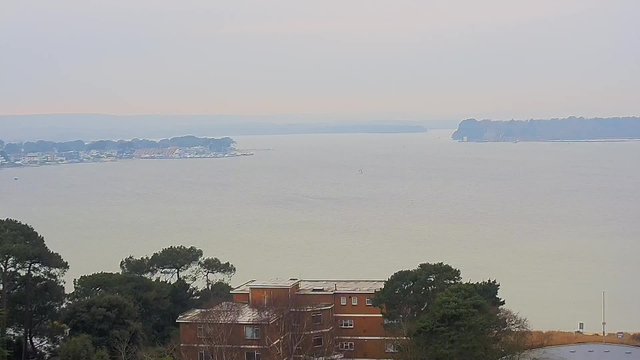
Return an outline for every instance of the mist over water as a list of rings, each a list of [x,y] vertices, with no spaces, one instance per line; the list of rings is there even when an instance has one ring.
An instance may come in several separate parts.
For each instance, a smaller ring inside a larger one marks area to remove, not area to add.
[[[602,143],[460,143],[450,140],[452,130],[415,134],[349,134],[234,137],[240,148],[269,148],[273,151],[257,151],[255,156],[229,159],[144,160],[0,170],[0,218],[12,217],[33,225],[46,239],[49,247],[70,262],[67,284],[80,275],[100,271],[117,271],[120,260],[128,255],[143,256],[173,244],[196,245],[208,255],[231,261],[238,269],[234,284],[253,278],[386,278],[397,270],[411,268],[422,262],[447,262],[461,269],[464,280],[499,279],[507,306],[529,318],[534,329],[576,329],[578,321],[585,321],[587,331],[599,331],[601,319],[601,291],[606,289],[608,331],[639,330],[640,309],[637,305],[640,289],[633,280],[640,270],[640,168],[638,164],[640,142]]]

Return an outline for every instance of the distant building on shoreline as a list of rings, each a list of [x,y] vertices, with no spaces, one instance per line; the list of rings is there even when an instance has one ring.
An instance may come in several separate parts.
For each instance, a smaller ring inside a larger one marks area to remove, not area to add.
[[[170,147],[168,148],[145,149],[138,149],[134,151],[133,155],[136,157],[143,157],[141,158],[150,157],[173,157],[179,149],[176,147]]]

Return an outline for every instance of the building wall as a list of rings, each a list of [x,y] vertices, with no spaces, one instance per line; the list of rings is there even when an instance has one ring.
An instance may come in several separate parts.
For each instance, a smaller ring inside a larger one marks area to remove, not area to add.
[[[196,331],[197,331],[197,325],[194,323],[180,323],[180,344],[193,344],[199,342]]]
[[[295,299],[296,304],[304,305],[327,304],[334,304],[334,295],[330,293],[323,293],[319,294],[309,293],[303,294],[297,294]]]
[[[334,300],[335,310],[336,314],[350,313],[351,314],[380,314],[380,309],[374,306],[370,305],[366,305],[366,298],[373,298],[374,294],[350,293],[338,293],[334,295]],[[341,301],[343,297],[346,297],[347,302],[346,305],[342,305]],[[352,305],[352,300],[354,297],[357,298],[357,305]]]
[[[336,336],[348,336],[353,337],[357,336],[376,337],[383,337],[387,335],[383,327],[382,317],[358,316],[335,316],[336,328]],[[340,327],[340,320],[353,320],[354,326],[353,328],[344,328]]]
[[[227,344],[216,344],[217,345],[227,345],[231,344],[236,345],[246,345],[251,347],[260,346],[266,346],[266,337],[267,325],[230,324],[229,325],[188,323],[182,323],[180,326],[180,336],[181,344],[210,345],[215,344],[216,340],[206,338],[207,331],[211,332],[220,331],[229,331],[229,326],[231,333]],[[245,326],[254,326],[260,328],[260,339],[245,339]],[[204,337],[198,337],[198,326],[203,325]]]
[[[290,301],[290,288],[250,288],[250,292],[249,297],[251,306],[255,307],[274,306],[283,306],[287,305]]]
[[[340,342],[354,342],[354,351],[347,351],[343,352],[344,358],[349,359],[389,359],[394,358],[396,354],[392,353],[387,353],[385,350],[386,341],[379,339],[347,339],[337,338],[336,341],[339,345]]]
[[[289,298],[292,299],[296,294],[296,293],[299,289],[299,283],[297,283],[289,289]]]
[[[235,302],[246,302],[250,299],[253,306],[263,306],[265,296],[269,305],[288,303],[295,307],[305,305],[334,304],[328,309],[304,311],[299,318],[306,323],[305,330],[309,332],[304,347],[305,353],[313,352],[312,340],[313,336],[323,336],[325,347],[329,344],[337,351],[340,342],[354,342],[354,350],[342,352],[347,359],[392,359],[396,354],[386,352],[386,344],[389,340],[383,326],[383,318],[378,307],[366,304],[366,299],[374,297],[374,293],[311,293],[297,294],[297,285],[293,288],[251,288],[249,293],[232,294]],[[261,340],[244,340],[244,326],[239,326],[234,337],[239,345],[248,345],[253,346],[247,351],[255,351],[257,347],[266,345],[265,338],[268,331],[273,331],[272,327],[264,325],[261,330]],[[196,324],[181,324],[181,344],[203,344],[203,339],[198,339]],[[354,320],[354,328],[339,328],[339,320]],[[322,317],[322,324],[316,325],[312,323],[311,316],[315,313],[320,313]],[[261,360],[267,360],[274,355],[266,348],[261,353]],[[194,351],[187,359],[197,360],[197,351]],[[238,356],[238,360],[244,360],[244,352]],[[341,304],[342,297],[346,297],[346,305]],[[357,298],[357,306],[352,303],[353,297]],[[192,350],[187,345],[182,348]]]
[[[261,356],[261,360],[277,360],[275,357],[266,347],[262,348],[243,348],[241,347],[228,350],[226,359],[245,360],[245,352],[258,352]],[[210,347],[183,345],[181,348],[181,360],[198,360],[198,353],[203,350],[205,354],[205,359],[209,359],[208,355],[209,355],[214,351],[221,351]],[[219,354],[217,358],[224,358]]]
[[[249,301],[249,293],[234,293],[233,296],[233,302],[243,302],[248,303]]]

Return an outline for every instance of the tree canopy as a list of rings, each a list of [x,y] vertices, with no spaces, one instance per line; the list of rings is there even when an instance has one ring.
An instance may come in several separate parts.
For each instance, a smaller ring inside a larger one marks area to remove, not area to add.
[[[171,279],[175,276],[176,280],[181,280],[181,275],[197,266],[203,255],[203,251],[193,246],[187,248],[181,244],[180,246],[171,246],[153,254],[149,260],[150,270],[155,273],[159,273]]]
[[[491,280],[474,283],[461,283],[460,271],[444,263],[429,264],[425,263],[412,270],[402,270],[392,275],[385,283],[384,287],[374,296],[374,305],[380,307],[387,322],[389,331],[397,331],[397,337],[407,339],[397,344],[406,359],[451,360],[495,360],[510,356],[524,349],[521,335],[527,331],[526,321],[501,307],[506,303],[498,295],[500,285],[497,281]]]
[[[452,135],[452,139],[459,140],[466,138],[470,141],[502,141],[525,140],[575,140],[598,139],[640,139],[640,117],[587,118],[571,117],[563,119],[532,120],[518,121],[514,120],[502,121],[467,119],[460,122],[458,128]]]
[[[493,336],[497,323],[494,319],[495,315],[488,303],[476,290],[473,284],[455,284],[437,295],[429,311],[419,318],[417,324],[415,332],[411,334],[419,349],[423,350],[427,359],[439,360],[452,359],[466,360],[479,359],[497,359],[495,352],[498,339]]]
[[[148,257],[135,258],[131,255],[123,259],[120,263],[121,272],[125,273],[142,276],[148,275],[152,273],[150,266]]]
[[[0,294],[2,302],[2,317],[0,327],[0,338],[7,339],[7,328],[11,327],[14,332],[23,334],[21,340],[23,357],[38,351],[35,340],[41,335],[47,319],[54,317],[62,305],[63,296],[60,292],[62,277],[69,267],[67,262],[57,253],[50,250],[45,243],[44,238],[35,231],[31,226],[12,219],[0,220],[0,282],[2,289]],[[1,350],[7,350],[6,341],[1,341]],[[41,296],[51,290],[51,298]],[[42,311],[47,313],[44,320]]]
[[[178,327],[175,321],[179,314],[191,308],[229,298],[231,288],[228,283],[236,267],[215,257],[203,258],[203,250],[194,247],[172,246],[140,259],[129,256],[122,260],[120,273],[101,272],[82,276],[74,280],[74,292],[66,295],[62,278],[69,266],[62,257],[48,248],[43,238],[31,226],[12,219],[0,220],[0,277],[2,288],[1,328],[4,341],[0,342],[0,358],[16,360],[52,358],[105,360],[115,358],[170,359],[177,350],[173,344]]]
[[[437,294],[443,291],[449,286],[461,282],[460,270],[454,268],[447,264],[441,263],[432,264],[428,263],[424,263],[419,265],[417,269],[399,271],[393,274],[385,284],[384,288],[377,292],[374,298],[374,305],[384,307],[384,312],[387,319],[395,321],[403,319],[409,320],[414,319],[427,312],[430,306],[434,301]]]
[[[96,351],[91,341],[91,337],[83,333],[82,335],[69,337],[61,345],[58,354],[58,360],[109,360],[110,357],[106,349],[99,349]]]
[[[170,280],[180,281],[186,275],[188,281],[193,281],[197,279],[198,275],[196,269],[201,265],[200,262],[203,256],[203,251],[193,246],[187,247],[181,245],[167,247],[149,257],[134,258],[133,256],[129,256],[121,261],[120,266],[123,273],[128,273],[138,275],[146,275],[151,276],[159,274]],[[216,271],[229,271],[229,269],[222,267]],[[231,273],[235,273],[235,267]]]
[[[236,270],[235,266],[234,266],[228,262],[223,263],[217,258],[205,258],[200,261],[199,264],[201,275],[205,281],[207,289],[211,289],[211,284],[220,281],[213,281],[219,278],[217,277],[221,277],[225,280],[229,279],[235,274]]]
[[[82,276],[74,281],[74,291],[70,296],[71,301],[82,301],[104,295],[118,295],[129,301],[135,306],[145,338],[151,342],[157,342],[161,343],[169,340],[175,328],[174,320],[171,314],[182,312],[184,308],[176,308],[171,298],[173,285],[162,281],[153,280],[140,276],[131,274],[109,273],[103,272]]]
[[[133,303],[120,295],[114,295],[106,294],[71,303],[65,313],[65,322],[69,328],[69,334],[72,336],[77,336],[85,334],[90,336],[93,344],[97,347],[108,347],[112,338],[117,332],[124,331],[136,331],[139,327],[139,318],[137,310]],[[141,331],[137,336],[142,340]]]

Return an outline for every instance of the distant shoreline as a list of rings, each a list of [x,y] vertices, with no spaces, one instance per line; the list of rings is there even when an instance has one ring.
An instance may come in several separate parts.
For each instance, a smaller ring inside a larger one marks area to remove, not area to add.
[[[30,167],[84,163],[98,163],[113,162],[126,159],[178,159],[201,158],[223,158],[253,155],[253,152],[239,150],[234,147],[235,141],[228,137],[218,139],[214,138],[200,138],[193,136],[183,136],[157,141],[145,139],[121,140],[100,140],[87,143],[81,140],[62,142],[44,141],[17,143],[0,143],[0,168],[9,167]]]
[[[460,122],[458,129],[451,135],[452,139],[464,141],[503,142],[534,141],[557,141],[561,142],[574,141],[611,141],[636,140],[640,139],[640,117],[585,118],[579,117],[570,117],[563,119],[531,120],[518,120],[502,121],[467,119]]]
[[[147,161],[152,160],[158,161],[165,160],[186,160],[219,159],[252,156],[255,154],[251,153],[243,153],[241,154],[232,154],[227,156],[209,157],[201,157],[179,158],[124,158],[115,160],[105,161],[70,162],[64,163],[50,163],[40,164],[18,165],[0,165],[0,171],[11,169],[24,169],[33,168],[48,167],[72,165],[95,164],[102,164],[124,162],[130,161],[145,160]]]
[[[537,142],[542,143],[547,142],[554,143],[552,142],[561,143],[604,143],[627,142],[635,142],[640,141],[640,138],[629,138],[627,139],[589,139],[571,140],[573,139],[565,140],[560,139],[546,140],[519,140],[515,141],[503,140],[466,140],[468,141],[461,140],[457,140],[458,142],[479,143],[509,143],[526,142],[530,143],[533,142]]]

